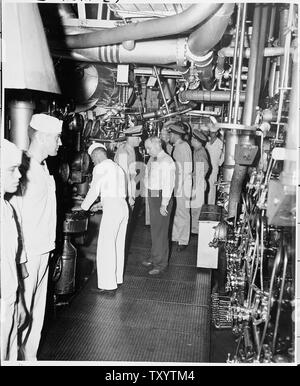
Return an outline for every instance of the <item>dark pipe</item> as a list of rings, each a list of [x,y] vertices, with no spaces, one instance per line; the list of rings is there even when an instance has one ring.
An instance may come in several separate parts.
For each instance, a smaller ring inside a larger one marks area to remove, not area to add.
[[[189,100],[200,101],[212,101],[225,102],[229,101],[230,97],[230,91],[222,91],[190,90],[186,90],[188,91],[183,91],[179,93],[179,97],[182,102],[191,101]],[[245,92],[240,92],[240,101],[243,102],[245,101],[245,96],[246,96]]]
[[[212,63],[212,61],[210,57],[206,59],[198,61],[196,57],[203,57],[220,41],[228,25],[232,13],[234,9],[234,4],[223,4],[223,5],[209,20],[201,24],[189,37],[187,45],[188,45],[188,50],[187,57],[195,62],[199,70],[201,82],[204,89],[209,90],[213,89],[214,81]]]
[[[246,99],[244,109],[243,120],[243,124],[251,126],[253,113],[254,99],[255,84],[258,56],[258,47],[260,34],[261,16],[261,12],[262,10],[260,5],[255,5],[253,25],[252,31],[252,35],[250,47],[251,56],[249,62],[248,71],[248,75],[246,93]]]
[[[254,96],[254,102],[252,115],[252,119],[251,123],[254,121],[256,112],[255,113],[255,109],[259,102],[259,98],[261,87],[261,82],[263,70],[263,65],[264,59],[263,54],[265,47],[268,22],[270,15],[270,6],[265,4],[262,8],[261,25],[260,36],[258,50],[258,57],[257,64],[255,81]]]
[[[256,70],[257,70],[258,54],[258,48],[260,35],[261,21],[261,6],[255,4],[252,32],[253,30],[250,47],[251,55],[249,62],[247,85],[243,119],[243,124],[251,127],[254,107],[255,105],[254,96],[256,84],[255,80],[257,75]],[[236,217],[238,204],[239,203],[243,184],[247,171],[247,166],[236,164],[234,170],[230,187],[229,197],[228,214],[228,218]],[[243,141],[241,137],[239,142]]]
[[[190,34],[188,41],[188,47],[192,54],[198,56],[202,56],[206,54],[213,47],[218,43],[224,34],[227,27],[232,13],[234,9],[234,3],[226,3],[228,4],[223,4],[222,8],[207,21],[201,24],[202,25]],[[198,39],[200,35],[202,38]]]
[[[85,34],[67,35],[64,42],[68,48],[85,48],[98,47],[102,45],[106,45],[118,43],[128,40],[137,40],[148,39],[182,33],[196,26],[204,21],[221,7],[223,4],[211,3],[195,4],[179,14],[159,19],[144,21],[145,22],[127,24],[122,26]]]

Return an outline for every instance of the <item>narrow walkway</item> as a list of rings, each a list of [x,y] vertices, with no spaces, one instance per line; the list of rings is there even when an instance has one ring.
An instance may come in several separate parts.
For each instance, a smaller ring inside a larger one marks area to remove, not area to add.
[[[168,270],[163,274],[153,277],[148,274],[148,269],[142,266],[141,262],[150,252],[151,243],[149,227],[144,226],[143,219],[139,218],[135,229],[125,270],[124,284],[118,289],[115,295],[100,295],[96,291],[96,273],[94,272],[84,287],[74,298],[71,303],[58,313],[55,321],[49,327],[39,355],[39,360],[62,361],[90,361],[179,362],[200,363],[209,361],[210,333],[209,309],[210,289],[210,270],[196,269],[197,238],[193,237],[188,248],[180,253],[172,251]],[[89,253],[93,253],[95,246],[91,245]]]

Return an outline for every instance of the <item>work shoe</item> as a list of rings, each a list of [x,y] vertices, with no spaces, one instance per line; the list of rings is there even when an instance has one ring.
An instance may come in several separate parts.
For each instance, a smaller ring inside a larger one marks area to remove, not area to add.
[[[152,275],[156,275],[161,273],[162,271],[156,268],[153,269],[148,272],[148,274]]]
[[[178,245],[176,249],[178,253],[179,252],[180,252],[187,248],[187,245]]]
[[[99,288],[95,291],[97,291],[97,293],[101,294],[105,294],[114,295],[116,293],[116,289],[109,290],[107,289],[99,289]]]
[[[143,261],[141,264],[146,267],[148,267],[152,266],[152,262],[147,261]]]

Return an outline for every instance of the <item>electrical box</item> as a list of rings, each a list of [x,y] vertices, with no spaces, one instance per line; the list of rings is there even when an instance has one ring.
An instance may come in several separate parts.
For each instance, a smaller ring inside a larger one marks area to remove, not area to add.
[[[201,212],[199,218],[198,238],[197,259],[197,267],[202,268],[218,269],[218,248],[210,247],[209,243],[214,239],[215,231],[214,227],[218,225],[221,219],[222,213],[222,208],[216,205],[202,205]]]
[[[117,84],[120,85],[129,85],[129,64],[118,64],[117,69]]]
[[[198,239],[197,258],[197,267],[201,268],[205,268],[218,269],[218,248],[210,247],[209,243],[213,240],[215,231],[213,227],[220,223],[216,221],[199,221]]]

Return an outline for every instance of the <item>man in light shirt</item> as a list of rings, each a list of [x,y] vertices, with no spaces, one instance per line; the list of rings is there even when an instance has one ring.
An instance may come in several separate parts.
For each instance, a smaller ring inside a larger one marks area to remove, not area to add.
[[[145,186],[148,191],[148,195],[150,215],[151,241],[152,241],[151,254],[151,258],[142,263],[144,266],[153,268],[149,271],[149,275],[155,275],[160,273],[168,266],[169,250],[169,240],[168,236],[170,219],[173,203],[172,195],[175,184],[175,164],[171,157],[162,149],[161,139],[154,137],[150,137],[145,142],[145,146],[146,150],[150,156],[150,158],[147,164],[145,179]]]
[[[98,288],[100,293],[108,293],[113,294],[117,287],[123,283],[124,260],[125,240],[128,218],[128,206],[126,200],[126,195],[125,174],[121,167],[111,160],[107,158],[106,150],[104,146],[100,144],[94,144],[87,150],[95,166],[93,170],[93,175],[89,191],[81,205],[81,208],[86,211],[90,209],[95,211],[102,207],[103,213],[100,225],[98,238],[96,262],[97,268]],[[100,196],[102,202],[91,207]]]
[[[28,277],[24,279],[24,295],[26,306],[30,314],[30,322],[22,333],[22,349],[25,360],[33,361],[37,359],[37,355],[44,319],[47,290],[49,260],[50,252],[55,249],[56,229],[56,206],[55,183],[54,178],[50,175],[45,161],[48,156],[56,156],[61,142],[62,121],[46,114],[34,114],[30,122],[29,133],[30,143],[28,151],[29,161],[29,168],[26,174],[26,181],[21,187],[22,194],[13,198],[12,203],[17,212],[22,232],[24,250],[27,259],[26,266]]]

